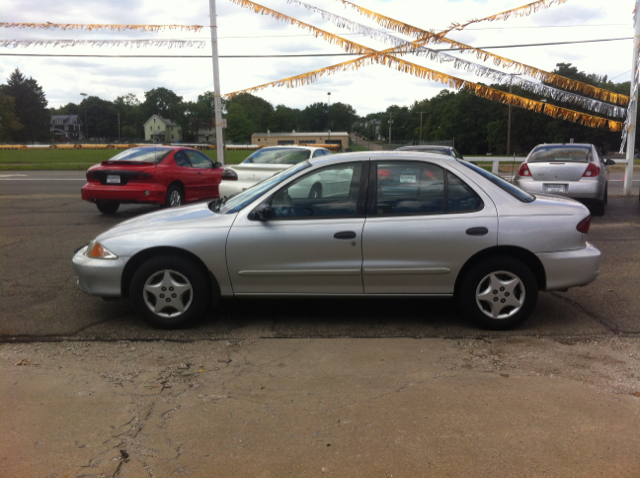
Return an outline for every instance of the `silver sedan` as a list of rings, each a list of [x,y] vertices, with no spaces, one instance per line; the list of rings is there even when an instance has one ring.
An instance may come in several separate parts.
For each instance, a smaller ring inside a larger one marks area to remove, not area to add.
[[[535,147],[529,154],[515,177],[515,183],[524,190],[534,194],[543,193],[564,196],[582,201],[590,205],[595,215],[603,215],[605,210],[608,197],[608,166],[615,164],[614,160],[605,160],[600,157],[595,147],[591,144],[543,144]]]
[[[73,259],[81,291],[105,298],[128,297],[136,311],[152,325],[165,328],[183,327],[194,322],[221,297],[264,296],[298,297],[303,296],[394,296],[455,297],[463,313],[483,327],[497,329],[512,328],[526,319],[535,307],[539,291],[562,290],[591,283],[599,273],[600,251],[586,241],[590,223],[588,208],[571,199],[542,195],[533,196],[468,162],[453,162],[439,155],[405,152],[362,152],[312,159],[293,166],[231,198],[151,213],[122,223],[105,232],[77,251]],[[322,195],[309,194],[316,183],[322,183]]]

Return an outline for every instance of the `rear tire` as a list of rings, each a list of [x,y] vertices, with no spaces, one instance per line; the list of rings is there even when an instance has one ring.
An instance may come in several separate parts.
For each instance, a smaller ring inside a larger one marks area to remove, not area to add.
[[[134,274],[130,286],[130,298],[133,308],[146,322],[155,327],[165,329],[173,329],[189,326],[202,317],[211,299],[211,287],[206,273],[196,264],[191,260],[178,256],[169,256],[163,255],[151,258],[141,265]]]
[[[523,262],[508,256],[500,256],[493,258],[488,258],[479,262],[468,272],[461,285],[459,292],[459,300],[464,313],[472,319],[479,326],[487,329],[498,330],[510,329],[520,324],[528,318],[535,307],[538,296],[538,287],[536,279],[531,270]]]
[[[104,214],[115,214],[119,208],[120,204],[118,202],[98,201],[97,200],[96,205],[99,211]]]
[[[177,185],[170,185],[167,191],[165,202],[165,207],[174,207],[182,205],[184,202],[184,195],[181,188]]]
[[[608,185],[606,185],[605,188],[604,192],[603,199],[598,201],[593,204],[592,209],[592,214],[595,216],[602,216],[606,213],[605,212],[606,205],[608,201]]]

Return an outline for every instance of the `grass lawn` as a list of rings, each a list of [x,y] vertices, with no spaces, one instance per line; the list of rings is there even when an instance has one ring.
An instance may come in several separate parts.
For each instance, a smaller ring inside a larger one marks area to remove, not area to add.
[[[47,149],[17,150],[0,150],[0,171],[51,170],[78,170],[83,171],[94,165],[110,158],[123,151],[110,149],[94,150],[71,149],[67,150]],[[253,151],[241,150],[229,150],[226,155],[226,164],[237,164],[244,160]],[[210,157],[213,161],[217,161],[217,155],[215,150],[204,150],[203,153]]]
[[[353,152],[366,151],[370,151],[370,149],[365,147],[361,145],[355,144],[353,144],[348,147],[351,148]]]

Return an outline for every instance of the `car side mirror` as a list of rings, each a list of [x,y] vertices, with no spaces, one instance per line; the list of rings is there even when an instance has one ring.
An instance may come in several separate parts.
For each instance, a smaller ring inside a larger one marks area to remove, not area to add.
[[[606,161],[605,159],[605,164],[608,166],[612,166],[616,164],[616,162],[615,161],[611,159],[607,159]]]
[[[273,218],[273,211],[270,205],[266,203],[259,206],[256,211],[256,215],[258,220],[262,221],[266,221]]]
[[[215,168],[220,168],[224,166],[223,164],[219,162],[215,162],[214,167]]]

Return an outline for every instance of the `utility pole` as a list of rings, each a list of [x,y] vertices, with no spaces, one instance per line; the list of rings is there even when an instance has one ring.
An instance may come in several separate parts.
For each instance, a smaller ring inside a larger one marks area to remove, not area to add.
[[[427,113],[422,111],[417,113],[421,114],[420,115],[420,137],[419,144],[422,144],[422,133],[423,123],[422,118],[423,113]]]
[[[331,126],[330,117],[330,106],[331,96],[331,92],[329,92],[327,93],[328,97],[328,140],[327,140],[329,145],[330,143]]]
[[[512,107],[511,102],[508,106],[508,118],[507,141],[506,154],[507,158],[510,154],[511,146],[511,125],[512,111]],[[511,74],[510,78],[509,89],[509,93],[512,94],[512,85],[513,77],[521,74]]]
[[[210,12],[211,37],[212,47],[212,59],[213,71],[214,93],[215,118],[216,136],[217,161],[224,165],[224,150],[223,127],[221,97],[219,74],[218,48],[217,31],[216,0],[209,0]]]
[[[86,108],[86,104],[84,107],[85,125],[85,139],[89,138],[88,137],[88,128],[87,121]],[[87,94],[85,93],[80,93],[81,96],[83,96],[83,102],[86,98]]]
[[[391,142],[392,134],[391,130],[392,128],[392,113],[389,113],[390,118],[389,121],[389,146],[391,146]]]
[[[630,99],[628,107],[629,129],[627,139],[627,145],[626,158],[627,162],[624,179],[623,188],[623,196],[630,196],[633,177],[633,171],[635,155],[635,144],[638,94],[637,87],[638,76],[637,75],[640,34],[640,12],[636,12],[636,17],[633,51],[631,76]]]

